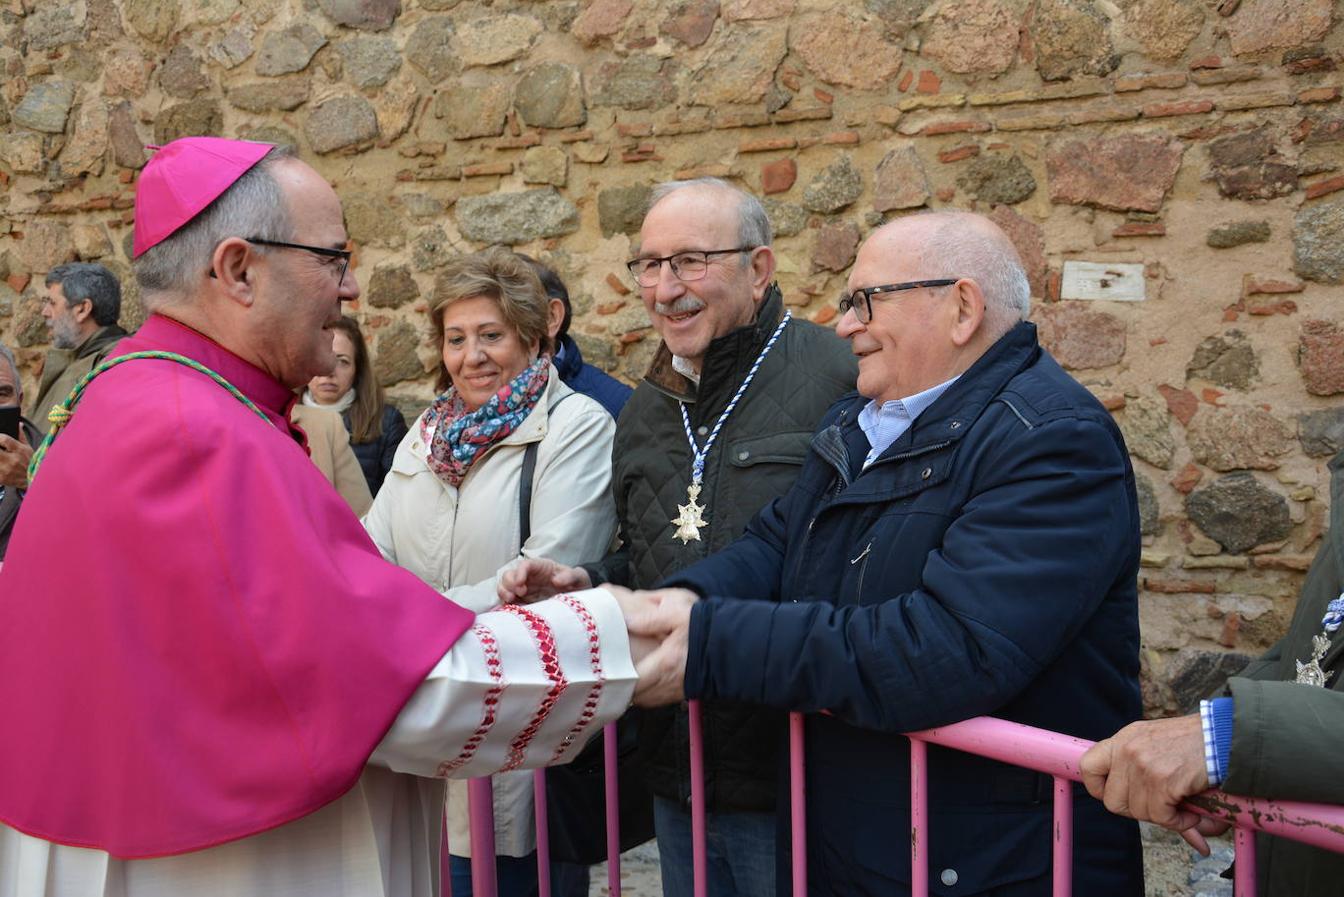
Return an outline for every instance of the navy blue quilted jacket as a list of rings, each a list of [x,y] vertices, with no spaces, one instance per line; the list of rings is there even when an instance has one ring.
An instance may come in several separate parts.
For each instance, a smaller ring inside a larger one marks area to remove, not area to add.
[[[806,711],[809,893],[853,896],[909,893],[909,751],[903,733],[986,714],[1091,739],[1106,737],[1141,714],[1136,586],[1140,544],[1134,477],[1121,435],[1107,412],[1038,345],[1034,325],[1023,322],[998,341],[866,470],[860,468],[870,445],[855,421],[866,400],[853,393],[835,404],[818,429],[798,480],[785,495],[761,512],[733,545],[668,579],[708,597],[692,611],[686,695]],[[1051,795],[1049,779],[1022,769],[930,747],[931,885],[937,895],[1049,895]],[[1075,893],[1126,897],[1143,893],[1137,825],[1107,813],[1076,787]]]

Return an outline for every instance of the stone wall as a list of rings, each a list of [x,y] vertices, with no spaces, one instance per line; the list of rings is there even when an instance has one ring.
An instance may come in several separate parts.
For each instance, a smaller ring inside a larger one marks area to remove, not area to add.
[[[649,185],[670,177],[717,174],[765,195],[779,237],[780,281],[796,312],[826,324],[859,241],[880,222],[924,207],[987,211],[1012,234],[1032,274],[1036,321],[1053,353],[1113,411],[1131,443],[1144,511],[1143,620],[1150,709],[1169,709],[1195,696],[1210,679],[1276,638],[1327,519],[1329,457],[1344,445],[1344,297],[1344,104],[1340,104],[1344,10],[1330,0],[497,0],[0,0],[0,339],[18,348],[30,390],[47,338],[38,312],[44,271],[68,258],[98,259],[127,274],[134,184],[148,144],[202,132],[292,142],[341,192],[365,293],[356,310],[373,338],[380,378],[412,413],[429,397],[433,356],[422,314],[438,268],[451,254],[502,241],[539,255],[563,272],[576,299],[576,335],[589,359],[633,382],[657,343],[622,267]]]

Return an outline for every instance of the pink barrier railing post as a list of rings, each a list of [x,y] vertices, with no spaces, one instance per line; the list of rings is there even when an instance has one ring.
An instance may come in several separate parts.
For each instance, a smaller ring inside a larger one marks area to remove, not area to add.
[[[921,739],[910,737],[911,833],[911,897],[928,897],[928,802],[927,779],[927,746]]]
[[[791,844],[792,870],[792,897],[806,897],[807,887],[807,860],[806,849],[804,719],[802,713],[789,713],[790,745]]]
[[[1234,853],[1235,859],[1234,882],[1234,897],[1255,897],[1257,885],[1256,854],[1254,831],[1250,829],[1239,826],[1234,829]]]
[[[448,837],[448,828],[447,805],[445,801],[441,814],[441,833],[439,849],[439,860],[440,890],[444,897],[453,897],[453,892],[451,884],[451,876],[450,857]]]
[[[533,771],[533,781],[536,841],[537,845],[536,852],[539,888],[537,897],[551,897],[549,834],[546,788],[546,773],[544,769],[538,769]]]
[[[618,763],[618,735],[616,723],[609,723],[603,728],[604,758],[605,809],[608,864],[608,884],[610,897],[620,897],[620,837]]]
[[[707,878],[707,857],[703,757],[703,736],[700,701],[691,699],[688,704],[689,738],[691,785],[692,838],[693,860],[693,894],[697,897],[708,897]]]
[[[497,897],[492,784],[488,778],[472,778],[468,782],[468,801],[473,897]]]
[[[1071,897],[1073,828],[1073,799],[1071,782],[1066,778],[1054,776],[1052,877],[1053,887],[1053,897]]]

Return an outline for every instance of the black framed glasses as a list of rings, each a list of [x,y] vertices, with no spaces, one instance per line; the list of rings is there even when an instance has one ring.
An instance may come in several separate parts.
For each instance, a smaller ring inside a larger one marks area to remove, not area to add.
[[[841,316],[853,308],[858,322],[867,324],[872,318],[872,297],[880,294],[900,292],[924,288],[949,286],[957,283],[958,279],[943,278],[868,287],[856,290],[850,295],[842,297],[838,305]]]
[[[666,262],[670,266],[673,276],[683,281],[695,281],[706,277],[710,257],[720,255],[750,252],[759,247],[746,246],[729,249],[698,251],[686,251],[665,257],[642,257],[630,260],[626,264],[632,276],[639,285],[645,287],[652,287],[658,285],[662,264]]]
[[[258,238],[244,238],[250,243],[278,248],[295,249],[304,251],[331,259],[340,260],[339,275],[337,279],[337,285],[343,283],[353,252],[347,249],[336,249]]]

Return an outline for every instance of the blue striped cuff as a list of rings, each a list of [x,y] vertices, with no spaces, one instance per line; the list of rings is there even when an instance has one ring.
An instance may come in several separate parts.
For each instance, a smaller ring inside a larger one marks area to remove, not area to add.
[[[1205,700],[1200,702],[1200,712],[1203,734],[1206,769],[1210,785],[1215,787],[1221,784],[1226,777],[1232,736],[1233,718],[1233,699],[1228,696],[1211,700]]]
[[[1214,745],[1220,784],[1228,777],[1230,753],[1233,732],[1234,702],[1233,697],[1222,697],[1211,700],[1214,731]]]

